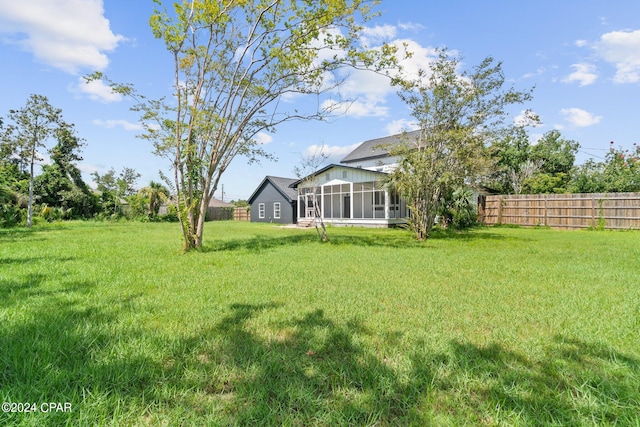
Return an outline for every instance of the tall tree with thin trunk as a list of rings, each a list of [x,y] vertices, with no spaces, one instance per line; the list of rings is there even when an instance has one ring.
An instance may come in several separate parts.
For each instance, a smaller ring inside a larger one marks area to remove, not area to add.
[[[396,80],[401,89],[399,95],[407,103],[420,127],[417,137],[408,139],[391,153],[402,157],[399,167],[390,175],[389,181],[404,198],[411,210],[411,225],[417,238],[422,239],[429,237],[436,216],[446,196],[462,186],[475,184],[488,170],[489,162],[487,146],[509,125],[504,122],[508,114],[506,108],[512,104],[519,104],[531,99],[531,92],[521,92],[512,88],[502,89],[505,80],[500,63],[495,63],[492,57],[487,58],[470,71],[460,71],[461,59],[442,48],[427,70],[422,70],[415,79]]]
[[[293,119],[321,119],[340,108],[339,104],[320,97],[310,110],[293,108],[293,103],[283,102],[301,95],[319,95],[329,93],[344,81],[344,75],[338,71],[346,67],[363,67],[381,70],[394,62],[394,49],[386,46],[370,52],[359,44],[360,23],[373,16],[371,8],[378,0],[325,0],[311,1],[283,0],[234,0],[222,2],[218,0],[185,0],[175,3],[173,11],[168,11],[161,0],[154,0],[157,6],[149,21],[154,35],[163,40],[173,60],[173,99],[150,101],[136,93],[131,85],[111,85],[118,92],[136,97],[145,127],[144,137],[153,142],[156,153],[170,159],[173,168],[180,222],[186,250],[201,248],[207,207],[225,172],[234,158],[244,156],[253,161],[270,156],[257,143],[260,132],[273,132],[277,125]],[[88,79],[105,78],[97,72]]]
[[[32,94],[28,100],[25,106],[18,110],[10,110],[8,117],[12,122],[8,125],[6,134],[8,139],[12,140],[20,159],[29,165],[29,190],[27,210],[27,227],[32,227],[32,215],[34,199],[34,169],[36,162],[42,160],[38,149],[45,149],[47,141],[62,124],[61,110],[51,106],[47,98],[42,95]]]
[[[314,225],[319,237],[322,242],[327,242],[328,238],[325,223],[320,211],[319,201],[321,188],[320,187],[320,178],[316,173],[324,162],[328,159],[328,155],[324,151],[324,145],[322,145],[311,155],[302,158],[300,165],[295,166],[293,171],[295,175],[300,180],[298,186],[299,192],[309,192],[304,194],[305,210],[307,207],[307,202],[310,201],[312,206],[314,218]]]

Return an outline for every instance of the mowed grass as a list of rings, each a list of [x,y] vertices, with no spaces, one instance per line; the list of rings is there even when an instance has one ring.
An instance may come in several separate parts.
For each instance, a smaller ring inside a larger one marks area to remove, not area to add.
[[[570,231],[539,229],[485,228],[463,233],[442,233],[425,242],[415,242],[407,231],[329,228],[330,243],[320,244],[314,230],[285,229],[270,225],[227,222],[207,223],[204,252],[181,254],[177,224],[106,223],[75,223],[52,224],[31,230],[0,230],[0,401],[38,404],[37,413],[0,413],[0,425],[461,425],[640,425],[640,232]],[[72,412],[42,412],[41,403],[71,403]]]

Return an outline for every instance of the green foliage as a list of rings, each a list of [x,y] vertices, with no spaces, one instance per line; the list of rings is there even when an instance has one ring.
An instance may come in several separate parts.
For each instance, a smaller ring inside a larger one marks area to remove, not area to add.
[[[123,201],[128,197],[136,193],[135,185],[140,176],[133,168],[124,167],[117,176],[115,169],[110,168],[105,174],[101,175],[97,172],[92,173],[93,179],[97,186],[97,189],[100,194],[100,202],[102,206],[102,212],[108,215],[119,216],[124,215],[123,208]]]
[[[36,161],[40,160],[38,150],[45,148],[48,140],[56,131],[65,125],[62,121],[61,110],[53,108],[45,96],[32,94],[27,101],[25,106],[18,110],[10,110],[8,117],[11,121],[4,132],[3,139],[7,142],[3,151],[7,152],[6,147],[10,147],[15,156],[19,159],[20,163],[29,165],[29,185],[27,209],[27,226],[32,227],[32,213],[34,201],[34,166]]]
[[[640,349],[638,345],[638,232],[566,232],[542,229],[482,228],[462,233],[434,231],[429,242],[418,242],[405,230],[332,228],[332,240],[322,245],[311,230],[298,230],[244,222],[209,222],[203,251],[176,257],[177,228],[175,224],[66,222],[0,231],[0,396],[10,402],[71,402],[72,412],[0,413],[0,425],[150,425],[381,426],[500,425],[527,426],[638,425],[640,418]],[[310,260],[321,259],[326,267],[316,274],[308,274]]]
[[[284,95],[299,94],[319,96],[333,90],[345,80],[340,71],[346,67],[366,67],[380,70],[394,63],[395,49],[389,46],[377,50],[365,51],[357,41],[361,27],[355,22],[364,22],[372,16],[371,8],[377,1],[360,0],[298,1],[237,1],[224,3],[209,1],[176,2],[171,13],[166,8],[163,1],[155,0],[156,5],[149,22],[155,37],[162,40],[175,63],[169,72],[173,75],[174,101],[150,100],[136,93],[132,86],[109,83],[116,92],[134,97],[145,131],[142,137],[152,142],[156,153],[170,159],[173,168],[178,208],[185,250],[201,247],[204,221],[209,201],[217,189],[222,175],[236,157],[243,156],[251,162],[271,157],[255,139],[260,132],[273,132],[280,123],[295,119],[323,119],[333,112],[336,104],[317,102],[313,111],[291,110],[278,100]],[[95,73],[87,79],[105,79],[101,73]]]
[[[461,187],[447,194],[442,202],[438,215],[441,219],[441,224],[448,228],[456,230],[465,230],[478,224],[478,210],[477,203],[474,199],[474,194],[469,188]]]
[[[597,162],[590,160],[584,164],[574,169],[570,187],[573,192],[580,193],[611,192],[635,192],[640,191],[640,147],[635,143],[632,150],[624,150],[621,148],[615,149],[612,141],[604,162]]]
[[[549,131],[535,144],[531,144],[526,129],[522,127],[515,127],[502,138],[492,142],[490,149],[494,163],[487,185],[505,194],[518,194],[563,193],[568,191],[572,170],[579,144],[575,141],[562,138],[560,132],[556,130]]]
[[[150,219],[157,217],[160,207],[169,200],[170,195],[169,191],[166,187],[159,183],[151,181],[149,185],[143,188],[139,191],[139,195],[145,198],[147,209],[147,214]]]
[[[439,50],[436,58],[430,65],[428,70],[423,70],[417,80],[396,82],[401,88],[400,96],[409,106],[421,129],[419,133],[406,140],[403,146],[392,150],[392,154],[401,156],[400,164],[390,176],[388,183],[404,197],[411,212],[410,223],[417,239],[428,238],[436,217],[448,195],[463,186],[476,184],[488,172],[489,160],[486,147],[505,129],[506,106],[523,103],[531,99],[531,93],[517,91],[512,88],[503,89],[504,79],[500,63],[495,63],[492,57],[487,58],[471,71],[464,71],[459,74],[460,58],[451,55],[445,50]]]

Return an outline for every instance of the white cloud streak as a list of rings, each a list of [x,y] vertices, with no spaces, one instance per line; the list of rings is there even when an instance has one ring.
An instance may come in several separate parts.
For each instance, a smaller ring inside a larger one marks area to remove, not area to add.
[[[577,64],[574,64],[571,66],[575,71],[562,80],[562,81],[566,83],[572,83],[577,82],[581,86],[585,86],[593,84],[597,80],[598,76],[596,72],[596,68],[594,65],[586,63],[581,63]]]
[[[613,80],[617,83],[636,83],[640,82],[640,29],[633,31],[615,31],[604,34],[601,38],[595,45],[595,49],[599,56],[606,61],[614,65],[616,69],[616,73]]]
[[[78,85],[70,90],[84,94],[89,96],[89,98],[95,101],[106,103],[118,102],[122,100],[123,96],[115,92],[101,80],[95,80],[87,82],[81,77],[78,81]]]
[[[566,109],[562,109],[560,112],[564,117],[567,122],[571,125],[575,127],[586,127],[594,125],[600,122],[603,116],[596,116],[586,111],[579,108],[568,108]]]
[[[112,129],[117,127],[121,127],[123,129],[127,131],[139,131],[143,130],[143,126],[138,123],[132,123],[128,121],[119,119],[117,120],[108,120],[96,119],[91,122],[97,126],[103,127],[108,129]]]
[[[357,143],[352,145],[344,146],[338,146],[320,145],[314,144],[306,148],[303,155],[308,157],[320,154],[326,155],[330,160],[334,160],[338,161],[358,147],[362,143]]]

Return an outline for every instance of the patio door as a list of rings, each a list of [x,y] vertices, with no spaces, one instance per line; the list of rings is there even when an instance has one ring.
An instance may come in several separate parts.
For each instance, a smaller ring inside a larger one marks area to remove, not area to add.
[[[351,196],[346,194],[343,198],[343,218],[350,219],[351,217]]]

